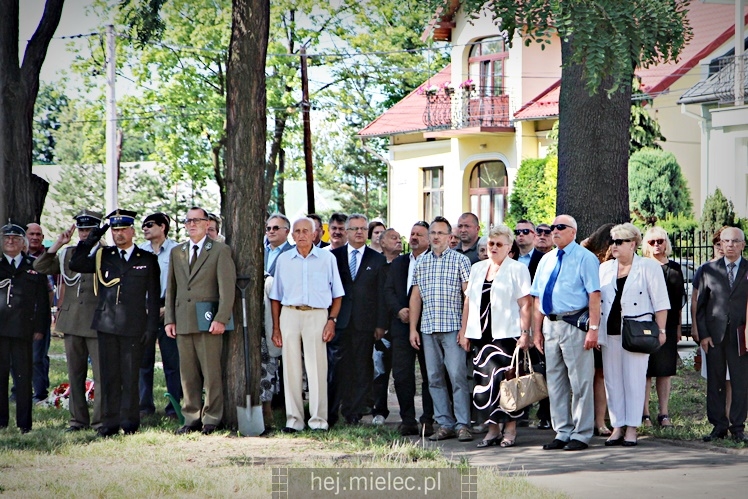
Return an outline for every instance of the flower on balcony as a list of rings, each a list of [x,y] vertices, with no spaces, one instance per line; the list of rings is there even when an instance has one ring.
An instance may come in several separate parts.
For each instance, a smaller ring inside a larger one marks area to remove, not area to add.
[[[454,94],[455,90],[455,86],[453,83],[449,82],[445,82],[442,86],[443,90],[446,95],[450,95]]]
[[[431,86],[421,85],[417,91],[417,94],[420,95],[426,94],[428,96],[436,95],[439,89],[440,88],[435,85],[429,85]]]
[[[460,87],[464,90],[471,90],[475,89],[475,84],[473,80],[472,79],[468,79],[460,83]]]

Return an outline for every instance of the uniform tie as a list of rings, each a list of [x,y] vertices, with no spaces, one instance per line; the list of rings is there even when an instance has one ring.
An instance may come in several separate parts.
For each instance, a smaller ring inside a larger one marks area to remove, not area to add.
[[[16,259],[14,258],[16,257],[12,258],[10,264],[11,262],[11,268],[14,270],[18,269],[17,268],[16,263]]]
[[[552,294],[561,266],[564,253],[563,249],[559,249],[557,262],[551,274],[544,290],[542,303],[543,307],[543,312],[547,315],[553,313]]]
[[[729,285],[731,289],[733,288],[734,284],[735,276],[734,278],[733,269],[734,271],[736,265],[735,262],[732,262],[727,265],[728,281]]]
[[[127,260],[127,254],[126,250],[122,249],[123,250],[120,250],[121,259],[126,262]]]
[[[351,252],[351,257],[349,263],[349,268],[351,276],[351,278],[355,280],[357,267],[357,257],[358,251],[359,250],[355,249]]]
[[[198,257],[198,253],[199,247],[198,245],[193,245],[193,254],[189,264],[189,268],[191,272],[193,268],[196,261]]]

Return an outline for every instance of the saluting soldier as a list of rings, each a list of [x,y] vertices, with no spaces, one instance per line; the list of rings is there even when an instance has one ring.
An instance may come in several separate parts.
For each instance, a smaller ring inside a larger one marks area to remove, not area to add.
[[[157,257],[153,254],[133,245],[135,212],[118,209],[106,216],[110,222],[101,228],[93,228],[87,239],[79,243],[69,265],[71,270],[83,273],[95,273],[94,290],[98,297],[98,304],[93,317],[91,328],[97,331],[100,364],[100,390],[96,393],[102,396],[102,420],[97,432],[99,436],[105,437],[117,434],[120,428],[128,435],[138,430],[140,424],[138,378],[144,345],[157,334],[159,322],[160,273]],[[100,248],[92,254],[92,249],[99,241],[111,225],[115,247]]]
[[[32,426],[32,347],[34,335],[42,334],[50,326],[49,301],[46,277],[33,270],[33,259],[22,252],[26,239],[25,231],[20,225],[9,223],[2,227],[2,251],[3,255],[0,259],[0,338],[0,429],[7,427],[9,422],[8,384],[11,363],[13,367],[13,377],[16,390],[16,424],[22,433],[28,433]]]
[[[73,255],[78,249],[74,246],[62,247],[69,243],[76,229],[80,240],[85,241],[93,229],[98,229],[103,217],[100,213],[83,209],[74,217],[75,223],[67,230],[61,233],[54,244],[34,261],[34,269],[45,274],[60,274],[62,282],[58,299],[59,314],[56,323],[56,330],[64,335],[64,340],[70,389],[69,406],[70,416],[69,427],[64,431],[71,432],[86,429],[90,426],[97,429],[101,424],[101,396],[94,396],[93,414],[90,418],[87,402],[86,385],[88,369],[88,360],[90,356],[95,383],[100,383],[98,339],[96,330],[91,328],[93,317],[98,301],[94,293],[94,274],[73,272],[69,266]],[[91,249],[91,255],[99,248],[98,244]]]

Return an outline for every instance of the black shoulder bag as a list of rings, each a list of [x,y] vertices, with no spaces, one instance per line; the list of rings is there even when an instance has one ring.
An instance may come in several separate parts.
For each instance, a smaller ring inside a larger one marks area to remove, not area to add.
[[[622,339],[622,345],[624,349],[630,352],[652,354],[660,348],[659,335],[659,326],[654,320],[654,314],[650,313],[647,313],[636,316],[623,316]],[[635,320],[639,318],[648,315],[653,318],[649,320]]]

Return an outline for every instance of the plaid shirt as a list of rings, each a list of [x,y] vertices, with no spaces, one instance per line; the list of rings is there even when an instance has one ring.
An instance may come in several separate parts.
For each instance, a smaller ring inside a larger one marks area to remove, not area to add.
[[[471,267],[470,260],[465,256],[448,248],[439,257],[431,251],[419,258],[414,273],[412,285],[418,285],[423,304],[421,320],[421,332],[425,334],[456,331],[460,329],[462,321],[463,295],[462,284],[468,281]]]

